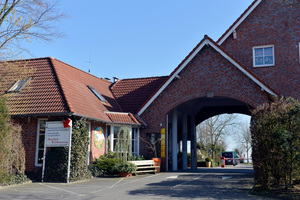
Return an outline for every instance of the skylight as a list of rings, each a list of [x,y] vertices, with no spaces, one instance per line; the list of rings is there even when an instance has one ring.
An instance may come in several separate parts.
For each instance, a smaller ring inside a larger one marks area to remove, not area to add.
[[[32,77],[30,77],[24,80],[19,80],[14,83],[14,85],[6,92],[19,92],[31,81]]]
[[[102,95],[101,95],[95,90],[96,89],[91,86],[88,86],[88,88],[96,95],[94,96],[98,96],[96,97],[103,102],[106,102],[104,98],[103,99]]]

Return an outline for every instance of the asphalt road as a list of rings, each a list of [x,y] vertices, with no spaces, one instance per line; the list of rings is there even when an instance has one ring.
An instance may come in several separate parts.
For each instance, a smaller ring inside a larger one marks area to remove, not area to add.
[[[110,178],[94,178],[90,180],[67,184],[63,183],[29,183],[21,185],[5,187],[0,190],[0,199],[27,200],[61,199],[82,200],[110,199],[114,200],[119,199],[125,200],[140,199],[272,199],[267,197],[254,196],[249,193],[253,184],[253,168],[249,165],[239,165],[234,167],[232,166],[224,168],[201,168],[196,171],[191,172],[172,172],[156,174],[150,174],[134,176],[130,178],[122,178],[118,177]]]

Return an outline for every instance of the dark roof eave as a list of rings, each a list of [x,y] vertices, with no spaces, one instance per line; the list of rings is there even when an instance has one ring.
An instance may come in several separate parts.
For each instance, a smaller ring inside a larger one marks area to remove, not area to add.
[[[59,116],[57,117],[65,116],[69,116],[67,117],[74,116],[84,118],[100,122],[108,124],[117,125],[128,125],[141,126],[141,124],[131,123],[117,123],[100,119],[91,117],[85,115],[69,112],[71,113],[67,113],[63,112],[64,113],[40,113],[22,114],[12,114],[11,117],[44,117]]]

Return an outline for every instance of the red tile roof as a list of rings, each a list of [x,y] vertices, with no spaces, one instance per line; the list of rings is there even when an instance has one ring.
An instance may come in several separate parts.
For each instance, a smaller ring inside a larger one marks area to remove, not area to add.
[[[127,112],[136,113],[137,111],[148,99],[164,82],[168,77],[169,76],[162,76],[158,77],[151,77],[145,78],[127,79],[119,80],[112,86],[111,90],[119,104],[124,112]]]
[[[62,91],[57,81],[56,75],[49,59],[35,59],[31,60],[28,60],[0,63],[2,69],[10,68],[10,72],[14,72],[4,76],[5,80],[1,79],[1,94],[3,94],[22,76],[29,76],[20,72],[20,68],[22,68],[25,66],[32,70],[32,72],[27,74],[33,78],[27,86],[18,93],[9,93],[5,95],[8,99],[8,104],[10,108],[10,113],[14,115],[26,114],[53,113],[66,113],[70,112],[69,108],[63,95],[62,96]],[[2,75],[6,72],[3,70],[0,74]]]
[[[110,120],[104,112],[105,111],[109,111],[122,112],[119,106],[115,100],[109,88],[112,83],[104,79],[99,78],[78,69],[58,60],[52,58],[51,60],[55,70],[57,74],[58,80],[63,90],[63,93],[67,101],[71,111],[72,112],[78,115],[88,116],[89,117],[109,122]],[[104,104],[87,86],[91,86],[107,101]]]
[[[81,116],[106,122],[114,122],[121,123],[140,124],[133,115],[126,113],[125,115],[130,116],[131,121],[127,118],[111,119],[105,112],[107,111],[122,112],[110,89],[112,83],[104,79],[98,78],[92,75],[53,58],[41,58],[18,61],[4,62],[0,63],[1,67],[0,70],[0,92],[8,98],[8,104],[12,115],[24,116],[33,115],[72,115]],[[19,92],[15,93],[4,93],[21,77],[27,77],[29,76],[33,78],[27,86]],[[91,86],[106,100],[103,103],[87,86]],[[18,72],[25,66],[34,71],[26,74]],[[9,67],[11,68],[7,75],[5,70]]]
[[[113,123],[117,123],[130,124],[141,124],[137,120],[132,114],[128,113],[124,113],[110,112],[105,112],[105,113]]]

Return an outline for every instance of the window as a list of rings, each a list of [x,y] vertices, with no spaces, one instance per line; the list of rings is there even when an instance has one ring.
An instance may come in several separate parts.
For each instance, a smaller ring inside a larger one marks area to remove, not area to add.
[[[30,77],[24,80],[19,80],[14,83],[14,84],[7,92],[11,93],[14,92],[19,92],[29,83],[32,78]]]
[[[254,67],[255,67],[274,66],[275,64],[274,50],[274,46],[273,45],[269,45],[267,46],[253,47],[253,59]]]
[[[35,165],[38,166],[42,166],[43,162],[44,146],[45,137],[46,123],[49,120],[47,119],[40,119],[38,120],[37,135],[36,150],[36,154]]]
[[[96,89],[91,86],[88,86],[88,87],[94,94],[97,98],[103,102],[106,102],[104,98],[95,90]]]
[[[139,145],[138,147],[139,141],[139,129],[135,128],[132,128],[132,152],[133,156],[138,156],[139,154]]]
[[[139,155],[139,129],[137,128],[132,128],[128,127],[124,126],[123,127],[117,126],[112,126],[108,128],[112,130],[111,135],[109,135],[110,130],[108,133],[108,149],[109,149],[114,152],[120,150],[118,151],[122,152],[124,147],[125,141],[124,132],[126,131],[127,127],[129,132],[129,137],[130,141],[129,143],[131,147],[132,155],[136,156]]]
[[[112,147],[113,145],[113,151],[117,151],[117,146],[116,146],[118,139],[118,133],[121,127],[114,127],[113,142]],[[120,134],[119,137],[121,137]]]

